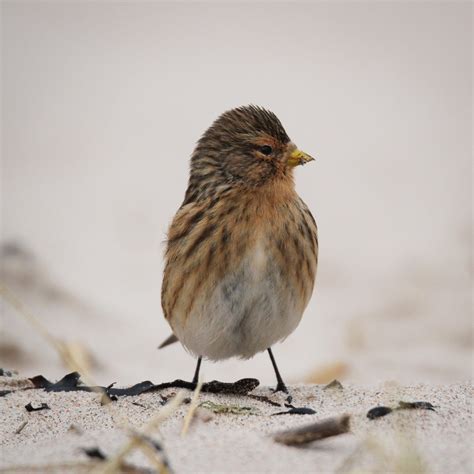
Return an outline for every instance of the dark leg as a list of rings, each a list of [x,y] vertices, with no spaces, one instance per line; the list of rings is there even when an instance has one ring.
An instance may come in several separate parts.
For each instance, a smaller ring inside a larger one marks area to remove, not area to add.
[[[194,375],[192,382],[193,384],[197,384],[198,382],[200,369],[201,365],[202,357],[198,357],[197,363]]]
[[[268,348],[268,352],[274,369],[277,380],[277,383],[276,392],[281,391],[288,394],[289,393],[287,388],[281,376],[279,371],[271,349],[272,348]]]

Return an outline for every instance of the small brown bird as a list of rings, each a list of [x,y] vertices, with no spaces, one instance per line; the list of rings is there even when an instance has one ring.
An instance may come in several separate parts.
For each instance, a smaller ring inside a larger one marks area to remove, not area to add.
[[[298,325],[311,296],[315,280],[318,250],[317,227],[311,212],[295,191],[293,169],[314,159],[295,147],[275,114],[260,107],[251,105],[224,112],[201,137],[192,155],[190,177],[184,200],[169,228],[162,288],[162,308],[174,334],[161,347],[179,340],[198,360],[193,382],[197,382],[202,357],[215,360],[237,357],[247,359],[264,350],[268,350],[277,378],[277,390],[288,392],[272,355],[271,346],[287,337]]]

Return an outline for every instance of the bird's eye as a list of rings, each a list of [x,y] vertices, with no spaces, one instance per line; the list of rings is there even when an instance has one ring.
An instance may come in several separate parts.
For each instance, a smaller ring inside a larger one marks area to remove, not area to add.
[[[260,152],[267,156],[272,154],[273,150],[271,146],[268,145],[264,145],[260,147]]]

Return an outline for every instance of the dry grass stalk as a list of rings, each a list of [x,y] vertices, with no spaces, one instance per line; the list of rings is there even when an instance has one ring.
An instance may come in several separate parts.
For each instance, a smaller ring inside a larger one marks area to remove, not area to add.
[[[78,474],[83,472],[85,473],[89,473],[92,466],[98,465],[101,461],[92,460],[88,461],[66,462],[54,464],[55,463],[36,465],[25,465],[9,467],[7,470],[1,470],[0,472],[24,474],[35,474],[33,473],[43,474],[46,472],[49,474],[73,472]]]
[[[80,373],[84,381],[90,386],[94,386],[95,385],[89,377],[89,373],[86,367],[83,366],[73,348],[72,348],[66,343],[53,336],[39,320],[38,318],[34,316],[8,288],[1,284],[0,285],[0,295],[41,335],[51,347],[55,349],[66,366],[72,370]]]
[[[138,447],[148,459],[157,473],[168,474],[169,470],[167,466],[163,460],[158,456],[155,449],[145,442],[143,442],[139,437],[140,443]]]
[[[184,420],[183,427],[181,432],[181,436],[184,437],[188,430],[198,405],[199,394],[200,394],[203,383],[200,377],[198,383],[194,391],[193,395],[188,412]]]
[[[122,448],[117,455],[110,459],[105,464],[94,471],[98,474],[113,474],[120,470],[120,468],[126,456],[133,450],[137,448],[142,449],[144,445],[147,453],[149,453],[149,446],[140,436],[133,436]],[[177,395],[160,410],[145,426],[141,431],[144,435],[150,435],[152,431],[158,427],[165,419],[172,415],[181,404],[185,397],[185,391],[179,391]],[[161,462],[162,469],[159,472],[164,474],[168,472],[168,468]]]

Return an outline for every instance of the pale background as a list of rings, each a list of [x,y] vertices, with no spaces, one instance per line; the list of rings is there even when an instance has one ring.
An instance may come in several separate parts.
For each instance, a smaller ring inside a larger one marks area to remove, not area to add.
[[[296,171],[297,190],[314,213],[319,226],[320,262],[316,291],[298,330],[274,350],[283,375],[291,382],[304,381],[315,370],[317,380],[333,377],[360,382],[384,380],[447,382],[471,377],[471,261],[472,6],[467,2],[197,4],[85,2],[2,2],[2,240],[10,243],[2,264],[3,282],[62,340],[75,342],[94,356],[92,371],[101,383],[190,378],[195,365],[191,357],[178,345],[158,352],[155,347],[170,333],[160,307],[163,243],[168,225],[183,198],[188,176],[188,160],[198,137],[220,113],[235,106],[253,103],[273,109],[299,147],[318,158],[316,162]],[[66,372],[54,352],[8,305],[3,305],[0,339],[0,366],[19,369],[26,375],[42,374],[54,378]],[[202,366],[206,379],[232,379],[254,376],[273,384],[273,372],[264,353],[247,362],[235,360]],[[12,250],[12,242],[34,255],[36,260]]]

